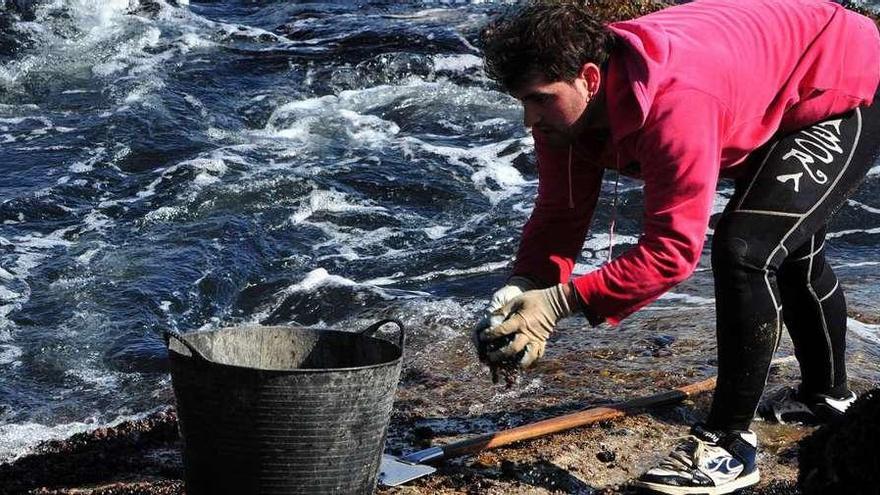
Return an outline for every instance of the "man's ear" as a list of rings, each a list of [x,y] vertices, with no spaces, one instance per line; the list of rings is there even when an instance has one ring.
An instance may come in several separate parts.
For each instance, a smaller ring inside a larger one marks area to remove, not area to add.
[[[601,82],[601,70],[597,64],[589,62],[582,66],[577,76],[585,81],[587,91],[591,97],[597,93],[598,93]]]

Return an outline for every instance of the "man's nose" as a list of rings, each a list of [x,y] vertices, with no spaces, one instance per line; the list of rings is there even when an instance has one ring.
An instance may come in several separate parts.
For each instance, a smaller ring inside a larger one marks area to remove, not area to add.
[[[523,105],[523,123],[526,128],[531,128],[538,124],[540,117],[537,112],[528,105]]]

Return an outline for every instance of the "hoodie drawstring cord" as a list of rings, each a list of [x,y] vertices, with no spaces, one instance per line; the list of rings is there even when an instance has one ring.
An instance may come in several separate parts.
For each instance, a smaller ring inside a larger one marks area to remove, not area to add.
[[[614,232],[616,221],[618,201],[618,197],[620,173],[620,157],[619,152],[616,155],[616,172],[613,201],[612,208],[612,212],[609,229],[609,244],[607,261],[610,262],[612,259],[612,254],[614,243]]]
[[[609,228],[609,242],[607,262],[612,260],[618,203],[619,191],[620,169],[620,155],[618,151],[616,154],[616,172],[614,188],[614,193],[612,207],[612,211]],[[575,208],[573,197],[572,172],[572,146],[570,143],[568,153],[568,179],[569,207],[571,209]]]
[[[575,207],[573,199],[572,186],[572,146],[570,143],[568,153],[568,182],[569,204],[569,208],[572,209]]]

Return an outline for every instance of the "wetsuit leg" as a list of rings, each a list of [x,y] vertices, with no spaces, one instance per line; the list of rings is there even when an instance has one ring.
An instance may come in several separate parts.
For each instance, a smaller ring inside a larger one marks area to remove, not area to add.
[[[799,304],[810,304],[817,311],[815,300],[802,295],[812,289],[821,298],[829,295],[822,290],[834,274],[823,260],[816,260],[813,269],[807,268],[807,278],[826,277],[815,286],[805,278],[795,284],[794,258],[803,256],[804,246],[815,239],[829,219],[864,178],[877,159],[880,146],[880,104],[818,123],[775,140],[753,154],[749,173],[738,181],[735,193],[717,224],[712,241],[712,263],[715,282],[718,349],[718,382],[708,422],[710,428],[725,430],[745,430],[751,422],[766,383],[771,359],[781,336],[784,304],[787,298],[796,312]],[[842,339],[845,328],[845,304],[836,302],[833,294],[821,308],[833,314],[827,315],[828,335],[832,342]],[[815,347],[819,331],[799,328],[794,331],[802,349]],[[820,352],[805,352],[802,366],[816,370],[816,376],[827,373],[828,364],[814,364],[813,360]],[[835,369],[843,369],[840,361]],[[827,347],[823,358],[827,360]]]
[[[847,377],[845,364],[846,303],[843,289],[832,269],[825,259],[825,228],[823,227],[806,241],[800,248],[792,252],[782,264],[778,272],[778,282],[782,298],[783,319],[794,344],[795,354],[800,365],[802,378],[802,392],[809,394],[819,393],[842,399],[848,395]]]

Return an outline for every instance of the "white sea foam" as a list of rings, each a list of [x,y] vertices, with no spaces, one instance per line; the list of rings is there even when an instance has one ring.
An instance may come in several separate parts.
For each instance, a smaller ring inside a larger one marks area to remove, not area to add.
[[[502,125],[506,125],[510,123],[509,119],[499,118],[492,118],[477,122],[473,125],[477,128],[481,128],[492,127]]]
[[[11,312],[17,310],[30,299],[31,291],[27,279],[31,270],[36,267],[46,258],[50,256],[56,249],[69,247],[72,243],[64,239],[64,235],[76,227],[67,227],[53,232],[44,236],[35,233],[28,236],[14,236],[11,241],[0,237],[0,245],[14,246],[14,256],[11,263],[7,262],[5,268],[0,269],[0,278],[8,282],[15,290],[3,286],[3,292],[0,296],[4,304],[0,308],[0,330],[15,326],[7,317]]]
[[[607,251],[611,241],[611,237],[609,233],[605,232],[594,232],[589,235],[584,244],[584,249],[592,251]],[[639,238],[635,236],[615,233],[613,240],[614,244],[613,247],[615,252],[619,254],[628,246],[632,246],[638,244]]]
[[[98,369],[82,366],[66,370],[65,375],[79,380],[90,386],[94,389],[101,389],[108,390],[117,388],[119,384],[119,378],[122,374],[118,372],[112,372],[106,369]]]
[[[46,425],[32,422],[0,424],[0,464],[12,462],[32,452],[36,446],[45,441],[64,439],[76,434],[90,431],[102,427],[113,427],[125,421],[141,419],[156,411],[150,411],[135,415],[120,415],[108,423],[102,423],[96,418],[87,418],[83,421],[54,425]]]
[[[8,424],[0,425],[0,463],[6,463],[11,462],[31,452],[34,447],[40,443],[49,440],[66,438],[72,435],[94,429],[99,426],[96,422],[86,423],[76,422],[53,426],[48,426],[36,423]]]
[[[96,210],[92,210],[82,218],[82,223],[83,229],[81,233],[92,231],[97,232],[105,232],[108,228],[112,228],[115,224],[114,220],[100,212]]]
[[[399,282],[401,277],[403,276],[403,272],[396,272],[388,276],[375,278],[374,279],[364,280],[361,284],[368,286],[382,286],[391,285]]]
[[[17,117],[15,118],[0,118],[0,123],[16,125],[20,124],[31,118],[32,117]]]
[[[348,287],[361,289],[369,291],[386,300],[396,300],[421,299],[430,295],[424,292],[381,287],[388,284],[389,280],[381,278],[360,282],[341,276],[330,274],[325,268],[317,268],[307,273],[303,280],[288,286],[277,293],[274,298],[275,302],[265,309],[255,312],[248,321],[255,324],[263,320],[277,309],[278,305],[282,304],[289,295],[296,293],[309,293],[323,287]],[[204,328],[212,328],[221,322],[217,321],[207,324]],[[322,326],[324,322],[319,322],[316,326]]]
[[[6,288],[7,287],[0,286],[0,301],[7,301],[14,300],[20,297],[22,295],[12,291]]]
[[[324,142],[337,141],[340,131],[354,146],[383,147],[401,130],[396,124],[365,112],[365,102],[361,100],[361,93],[368,92],[378,97],[393,98],[385,91],[365,90],[360,92],[348,91],[336,96],[330,95],[288,103],[276,109],[269,118],[265,129],[256,134],[268,137],[276,137],[299,142],[306,146],[322,146]]]
[[[875,343],[880,343],[880,325],[864,323],[852,318],[847,318],[847,327],[849,331],[854,333],[863,339]]]
[[[316,213],[324,211],[331,212],[349,212],[353,211],[364,212],[379,212],[384,213],[389,210],[381,206],[360,204],[352,200],[345,194],[337,191],[316,190],[311,192],[303,205],[299,207],[295,213],[290,216],[291,223],[296,224],[302,223]]]
[[[585,241],[580,259],[575,265],[573,271],[573,275],[580,275],[594,270],[600,267],[608,261],[608,249],[610,245],[610,235],[606,232],[592,232]],[[638,244],[638,237],[627,235],[615,234],[612,252],[614,257],[618,256],[634,245]]]
[[[712,214],[715,214],[723,212],[729,201],[730,197],[725,195],[719,194],[715,194],[713,201]]]
[[[435,70],[440,71],[460,72],[472,68],[478,68],[483,66],[483,62],[482,58],[472,54],[459,54],[455,55],[434,55],[433,60]]]
[[[715,303],[715,298],[713,297],[709,298],[687,294],[671,292],[668,292],[660,296],[659,300],[670,301],[692,305],[697,305],[701,306],[706,305],[710,305]]]
[[[185,53],[190,51],[192,49],[205,49],[218,47],[218,44],[210,40],[195,33],[184,33],[178,40],[181,51]]]
[[[36,234],[29,236],[19,236],[14,238],[14,242],[17,248],[22,248],[49,249],[57,247],[66,247],[71,245],[71,242],[61,238],[61,234],[69,230],[69,227],[55,232],[46,236],[40,236]]]
[[[874,262],[870,261],[868,262],[857,262],[849,263],[833,264],[832,267],[836,269],[837,268],[863,267],[864,266],[876,266],[880,265],[880,262]]]
[[[82,265],[86,265],[90,264],[92,259],[103,249],[104,246],[102,242],[102,246],[87,250],[82,254],[76,257],[76,261]]]
[[[279,44],[283,44],[291,42],[287,38],[257,27],[223,23],[214,24],[221,30],[226,37],[239,38],[246,38],[262,42],[267,42],[268,47],[275,48]]]
[[[9,344],[0,344],[0,365],[7,365],[16,363],[23,352],[21,348],[17,346]]]
[[[49,288],[56,290],[72,291],[75,290],[84,289],[87,285],[95,280],[95,277],[91,276],[75,276],[73,277],[62,277],[55,280],[49,284]]]
[[[170,5],[162,0],[155,0],[160,6],[159,11],[146,15],[139,10],[139,2],[135,0],[50,0],[38,3],[35,23],[18,22],[13,26],[22,36],[34,40],[34,49],[25,52],[10,63],[0,68],[0,89],[4,86],[23,91],[30,91],[23,84],[30,80],[65,80],[67,74],[76,74],[76,81],[85,70],[100,78],[116,78],[122,88],[134,86],[123,100],[123,108],[135,103],[147,105],[161,105],[161,100],[151,95],[163,87],[163,65],[182,54],[194,49],[207,49],[216,45],[205,36],[215,35],[217,24],[192,13],[187,9]],[[78,87],[63,90],[64,95],[96,92]],[[110,116],[113,112],[105,112],[103,116]]]
[[[454,14],[454,12],[444,8],[430,8],[412,12],[397,14],[384,14],[383,17],[395,19],[420,20],[435,20],[444,19]],[[448,0],[437,2],[438,3],[449,3]],[[431,4],[436,3],[430,0],[427,3]]]
[[[116,199],[102,202],[99,206],[106,207],[122,203],[131,203],[143,200],[156,195],[156,188],[169,176],[177,172],[182,168],[187,168],[196,172],[191,184],[193,188],[178,195],[183,200],[193,200],[200,189],[204,186],[220,182],[222,177],[230,170],[228,164],[247,165],[241,157],[228,153],[222,148],[212,151],[206,155],[175,164],[160,171],[159,176],[132,197]],[[148,213],[146,219],[152,221],[166,219],[168,214],[183,212],[176,207],[161,207]],[[175,208],[171,210],[166,208]]]
[[[335,250],[336,254],[327,254],[317,257],[318,262],[335,258],[342,258],[350,261],[359,260],[362,256],[355,250],[382,244],[388,239],[400,233],[390,228],[386,227],[365,231],[360,229],[348,227],[341,227],[329,222],[317,222],[310,225],[320,228],[330,239],[326,241],[314,244],[311,249],[318,250],[325,248],[331,248]],[[372,254],[371,258],[393,257],[404,255],[403,251],[390,248],[386,248],[384,253]]]
[[[284,288],[275,295],[275,301],[267,307],[261,310],[255,311],[246,324],[258,324],[279,308],[290,294],[298,292],[308,291],[329,283],[337,282],[342,285],[347,286],[357,285],[352,281],[339,276],[339,280],[333,280],[326,269],[320,268],[308,273],[303,281]],[[221,323],[218,318],[213,318],[199,329],[200,331],[215,328]],[[323,326],[323,322],[319,322],[319,326]]]
[[[349,121],[351,125],[345,130],[352,141],[363,143],[382,143],[390,137],[399,133],[400,130],[398,126],[392,122],[386,121],[374,115],[362,115],[350,110],[343,109],[338,112],[342,117]]]
[[[430,239],[435,240],[439,239],[446,236],[447,232],[452,228],[451,226],[437,225],[428,228],[422,229]]]
[[[158,222],[171,220],[180,215],[184,212],[183,208],[178,206],[163,206],[147,213],[144,218],[148,221],[154,222]]]
[[[414,137],[407,137],[404,141],[409,145],[410,149],[414,148],[426,153],[444,157],[447,162],[470,172],[471,179],[483,195],[494,205],[507,198],[520,192],[523,186],[529,183],[513,165],[513,161],[519,154],[511,153],[501,156],[501,152],[506,150],[512,145],[521,145],[525,151],[528,144],[528,139],[516,138],[486,145],[465,147],[443,146],[429,143]]]
[[[73,70],[92,64],[102,44],[117,39],[127,22],[123,14],[129,7],[128,0],[56,0],[40,3],[36,10],[37,21],[32,23],[19,23],[16,27],[31,36],[36,36],[39,40],[39,50],[35,53],[21,57],[7,65],[2,78],[8,83],[14,83],[20,78],[33,73]],[[57,29],[46,29],[53,25]]]
[[[863,210],[870,213],[876,214],[880,214],[880,208],[875,208],[855,200],[850,199],[846,201],[849,205]]]
[[[387,148],[398,146],[409,156],[408,148],[417,147],[423,142],[401,133],[397,123],[380,117],[378,111],[403,104],[415,109],[435,106],[454,98],[459,105],[513,108],[512,99],[502,97],[496,92],[473,88],[463,88],[449,82],[429,82],[413,76],[392,85],[380,85],[364,89],[342,91],[337,95],[328,95],[284,104],[275,109],[269,118],[264,129],[251,132],[251,139],[268,144],[283,144],[294,148],[291,157],[308,149],[319,152],[326,146],[348,145],[354,148]],[[515,154],[501,158],[496,155],[507,143],[501,143],[485,149],[471,150],[475,154],[487,150],[496,152],[494,156],[485,158],[484,163],[495,162],[507,163],[516,158]],[[456,123],[453,127],[473,124],[469,122],[465,124]],[[278,143],[278,139],[291,141],[286,143]],[[450,150],[451,155],[456,155],[458,151]]]
[[[826,234],[826,238],[838,238],[853,234],[870,234],[868,235],[876,234],[880,234],[880,228],[873,228],[869,229],[855,229],[839,231]]]
[[[481,265],[468,268],[458,269],[450,269],[434,271],[423,274],[417,276],[409,277],[409,280],[415,281],[432,280],[442,277],[452,277],[466,275],[485,273],[490,273],[510,267],[510,261],[501,261],[497,262],[485,263]]]
[[[286,294],[298,292],[310,292],[321,286],[357,286],[358,283],[350,279],[336,275],[332,275],[323,268],[318,268],[308,273],[304,279],[300,282],[287,287],[284,291]]]

